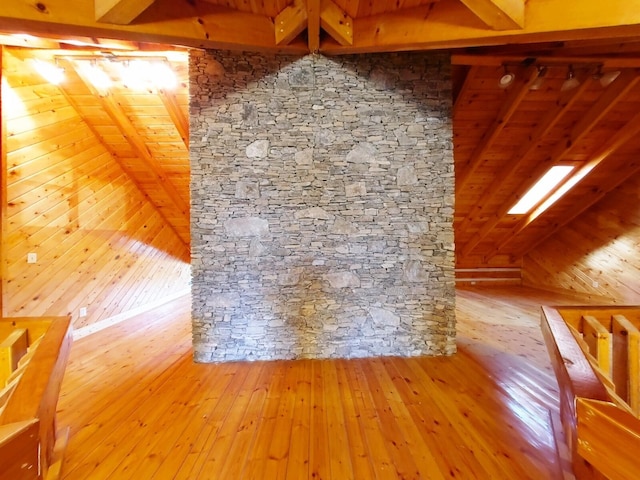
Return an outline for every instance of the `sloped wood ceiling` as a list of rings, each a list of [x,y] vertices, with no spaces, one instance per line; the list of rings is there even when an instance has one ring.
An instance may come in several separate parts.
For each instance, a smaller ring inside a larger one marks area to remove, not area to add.
[[[455,228],[457,265],[461,268],[484,266],[519,266],[522,256],[615,188],[639,168],[640,140],[640,10],[636,2],[621,0],[572,2],[561,0],[417,0],[394,1],[296,0],[48,0],[35,4],[29,0],[0,2],[0,43],[39,48],[20,52],[26,62],[30,55],[55,56],[69,72],[69,82],[62,87],[66,96],[115,158],[183,240],[189,243],[188,128],[186,64],[177,61],[172,64],[183,80],[177,91],[136,93],[116,85],[108,95],[99,95],[75,69],[69,52],[79,44],[98,56],[150,48],[149,41],[184,46],[304,54],[317,51],[330,54],[446,49],[454,55],[454,151],[456,166]],[[547,169],[554,165],[573,165],[567,184],[573,188],[548,208],[523,215],[508,215],[508,210]],[[515,74],[515,81],[505,89],[497,84],[507,70]],[[580,85],[562,90],[570,68]],[[599,79],[605,74],[617,77],[605,86]],[[42,34],[46,39],[15,35],[26,33]]]
[[[455,220],[457,263],[461,266],[490,264],[503,265],[517,262],[534,247],[583,212],[639,169],[640,141],[640,77],[638,68],[623,66],[629,63],[575,57],[565,60],[550,57],[543,60],[548,65],[543,80],[538,80],[538,66],[511,67],[517,77],[508,89],[500,89],[497,82],[504,73],[504,58],[496,58],[491,66],[491,57],[473,58],[454,56],[454,61],[477,64],[470,66],[454,108],[454,147],[456,167],[456,209]],[[527,214],[511,215],[507,212],[549,168],[556,165],[574,166],[564,186],[569,191],[545,209],[541,206]],[[579,83],[573,89],[562,91],[570,64]],[[604,87],[599,79],[605,73],[616,79]],[[540,88],[531,88],[535,82],[542,82]]]
[[[188,70],[186,52],[158,52],[144,53],[120,52],[116,55],[90,50],[64,50],[7,48],[8,53],[22,60],[22,70],[25,77],[38,75],[34,69],[34,60],[38,59],[55,64],[64,69],[65,79],[59,86],[65,97],[99,140],[165,220],[182,240],[188,249],[190,242],[189,201],[188,112]],[[112,71],[124,58],[160,60],[169,64],[179,79],[175,89],[169,90],[150,89],[138,90],[126,87]],[[115,80],[108,89],[100,93],[81,72],[77,64],[88,61],[95,62]]]

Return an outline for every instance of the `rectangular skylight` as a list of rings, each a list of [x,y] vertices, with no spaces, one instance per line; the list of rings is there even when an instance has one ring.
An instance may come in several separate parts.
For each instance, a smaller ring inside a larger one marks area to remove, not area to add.
[[[518,215],[527,213],[552,191],[574,168],[573,166],[552,166],[536,183],[508,212],[508,214]]]

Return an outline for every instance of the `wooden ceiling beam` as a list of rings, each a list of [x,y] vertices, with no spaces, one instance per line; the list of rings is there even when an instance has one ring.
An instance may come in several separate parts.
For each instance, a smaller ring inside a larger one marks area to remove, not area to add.
[[[619,130],[581,167],[546,201],[514,226],[509,234],[499,245],[488,259],[499,252],[520,233],[538,218],[554,201],[560,199],[563,195],[585,179],[593,170],[604,162],[628,142],[640,134],[640,113],[638,113]],[[522,250],[527,253],[545,238],[547,238],[582,213],[599,200],[609,191],[613,189],[636,172],[640,168],[637,164],[634,168],[628,170],[625,175],[613,176],[617,178],[606,188],[606,192],[599,192],[593,195],[580,197],[580,202],[572,202],[571,213],[563,216],[561,221],[552,229],[545,233],[544,238],[536,238],[535,244],[528,245]]]
[[[100,102],[104,110],[112,120],[117,128],[123,135],[139,157],[143,160],[151,172],[156,182],[179,211],[187,218],[189,214],[189,206],[174,186],[167,174],[163,171],[162,167],[149,151],[145,143],[140,137],[134,126],[111,95],[99,96]]]
[[[267,17],[243,12],[198,1],[157,0],[144,11],[133,25],[119,25],[96,22],[93,2],[82,0],[47,0],[36,5],[30,0],[0,1],[0,31],[21,33],[27,31],[34,34],[53,34],[70,38],[78,36],[105,38],[203,48],[299,53],[309,52],[307,46],[301,42],[292,42],[288,45],[275,45],[274,21]]]
[[[286,7],[275,17],[275,40],[277,45],[287,45],[297,37],[307,26],[308,21],[306,5],[300,0],[296,0],[293,4]]]
[[[156,0],[94,0],[95,16],[95,20],[99,22],[123,25],[127,25],[131,23]]]
[[[102,95],[81,72],[74,68],[73,63],[67,60],[62,60],[61,62],[68,74],[73,73],[80,79],[91,93],[99,102],[101,107],[114,123],[118,130],[130,145],[139,158],[144,161],[155,182],[181,214],[188,221],[190,211],[188,202],[184,200],[156,160],[151,154],[143,140],[139,136],[134,126],[111,95]],[[139,183],[135,180],[135,175],[128,169],[124,163],[119,161],[117,155],[105,144],[107,149],[118,162],[144,196],[150,199],[149,195],[145,194]],[[151,202],[159,213],[189,250],[189,244],[175,229],[164,213],[163,209]],[[82,110],[70,93],[63,87],[61,89],[67,99],[80,115]],[[97,138],[101,139],[100,135],[92,126],[91,122],[84,120]]]
[[[580,119],[572,129],[570,133],[555,147],[551,154],[552,163],[556,163],[562,160],[573,146],[587,135],[609,112],[609,111],[635,87],[640,79],[636,70],[624,70],[616,79],[612,84],[608,86],[604,92],[592,107]]]
[[[486,24],[495,30],[503,30],[520,29],[524,27],[525,23],[525,0],[461,0],[461,2]]]
[[[310,53],[318,53],[320,46],[320,28],[321,20],[320,22],[321,0],[307,0],[307,11],[308,21],[307,25],[308,47]]]
[[[640,9],[634,7],[626,0],[610,0],[605,8],[597,0],[585,0],[577,10],[574,3],[563,0],[528,1],[526,8],[526,23],[522,29],[499,31],[490,29],[470,10],[460,2],[442,1],[419,7],[355,19],[353,46],[342,46],[332,42],[324,42],[320,50],[326,54],[345,54],[408,50],[422,50],[547,42],[620,37],[637,37],[640,20]]]
[[[71,105],[93,134],[101,143],[122,169],[141,194],[147,199],[153,208],[160,216],[174,233],[180,240],[184,246],[185,250],[183,258],[189,258],[190,246],[189,242],[184,239],[165,215],[162,208],[155,204],[136,179],[136,175],[129,169],[125,162],[122,162],[111,146],[103,140],[100,134],[95,128],[90,120],[83,115],[81,106],[76,101],[73,95],[67,89],[64,84],[59,86],[61,92],[69,103]],[[79,76],[78,72],[74,68],[70,61],[62,61],[68,74],[72,73]],[[89,85],[86,86],[91,89],[94,93],[98,93]]]
[[[322,29],[341,45],[353,45],[353,25],[354,21],[350,16],[331,0],[321,0],[320,23]]]
[[[188,118],[178,104],[174,93],[160,90],[158,94],[163,103],[179,134],[188,151],[189,147],[189,120]]]
[[[520,147],[505,164],[505,168],[501,169],[489,186],[484,189],[479,202],[475,204],[471,211],[459,226],[459,230],[463,231],[482,214],[485,208],[495,199],[505,183],[510,181],[528,157],[536,148],[539,143],[556,125],[563,115],[581,96],[590,84],[584,78],[580,78],[581,82],[578,88],[563,93],[552,109],[548,111],[529,137],[529,141]],[[467,257],[507,215],[508,211],[517,200],[520,194],[520,189],[510,195],[508,199],[502,206],[499,211],[486,221],[476,235],[459,250],[461,258]]]
[[[96,22],[94,3],[83,0],[49,0],[35,4],[30,0],[0,1],[0,30],[7,32],[31,32],[35,34],[57,34],[70,37],[83,36],[188,46],[188,47],[296,53],[320,50],[328,54],[343,54],[406,50],[424,50],[554,41],[636,37],[640,23],[640,10],[626,0],[609,0],[605,9],[595,0],[582,1],[579,9],[565,0],[530,1],[526,5],[526,24],[520,29],[498,31],[489,28],[466,6],[456,1],[440,1],[421,6],[354,19],[353,45],[341,45],[329,37],[320,44],[320,0],[307,0],[309,42],[293,41],[286,45],[276,45],[274,24],[270,17],[234,10],[202,1],[155,0],[136,20],[135,24],[121,25]],[[497,5],[504,0],[472,0]]]
[[[530,90],[531,84],[537,79],[538,75],[537,69],[529,66],[528,68],[519,70],[516,74],[516,79],[513,84],[509,89],[501,108],[496,117],[486,131],[470,157],[466,163],[461,173],[456,177],[456,189],[460,190],[464,189],[466,185],[476,171],[481,165],[484,159],[484,155],[498,137],[518,107]]]
[[[537,165],[533,172],[527,177],[505,202],[499,213],[489,219],[470,243],[461,250],[464,254],[469,255],[483,239],[487,237],[508,215],[508,211],[523,194],[553,165],[563,160],[575,143],[582,139],[619,101],[623,99],[626,95],[640,80],[635,70],[629,70],[622,73],[605,91],[598,100],[586,113],[565,138],[559,142],[549,156]],[[487,261],[497,254],[512,240],[509,236],[519,234],[522,230],[514,234],[515,228],[504,239],[487,257]]]
[[[17,47],[49,49],[56,49],[60,48],[60,44],[57,40],[53,40],[25,35],[8,35],[0,34],[0,45]]]
[[[454,103],[452,111],[452,118],[455,119],[459,111],[463,109],[467,100],[467,96],[470,89],[479,70],[479,67],[475,66],[471,66],[465,77],[463,84],[459,91],[457,96],[454,100]]]
[[[7,116],[3,114],[3,107],[2,103],[6,100],[4,93],[6,87],[1,87],[4,83],[5,69],[3,65],[5,61],[6,49],[3,45],[0,45],[0,240],[0,317],[8,316],[4,306],[4,289],[5,279],[10,278],[7,271],[8,263],[6,260],[6,248],[7,228],[6,226],[8,209],[7,186],[7,120]]]
[[[453,65],[482,66],[493,66],[498,67],[507,64],[518,64],[529,61],[534,61],[536,65],[566,67],[571,64],[576,65],[602,65],[603,68],[640,68],[640,58],[637,54],[629,57],[599,56],[590,55],[580,56],[568,56],[563,54],[553,55],[493,55],[471,54],[453,54],[451,60]],[[565,48],[561,48],[558,52],[563,53]]]
[[[587,196],[581,196],[579,201],[572,203],[571,215],[566,216],[560,221],[555,223],[553,227],[549,229],[542,234],[537,236],[534,241],[527,245],[515,254],[520,258],[526,255],[543,242],[590,208],[602,199],[610,192],[622,184],[627,180],[640,171],[640,163],[638,160],[624,164],[620,168],[616,169],[616,176],[611,176],[608,182],[599,184],[597,191],[591,193]]]

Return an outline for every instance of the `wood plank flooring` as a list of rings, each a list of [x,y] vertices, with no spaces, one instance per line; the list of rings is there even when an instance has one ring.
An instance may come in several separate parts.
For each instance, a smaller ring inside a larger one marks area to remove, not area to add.
[[[63,471],[64,479],[245,479],[382,480],[405,479],[571,479],[558,418],[557,387],[539,329],[539,305],[588,303],[589,301],[515,287],[458,290],[458,354],[445,358],[384,358],[345,360],[312,360],[201,365],[192,363],[189,298],[185,298],[75,342],[59,401],[59,426],[72,428]]]

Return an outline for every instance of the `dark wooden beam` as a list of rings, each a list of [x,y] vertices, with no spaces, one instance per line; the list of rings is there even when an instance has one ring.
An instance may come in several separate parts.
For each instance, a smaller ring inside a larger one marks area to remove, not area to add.
[[[494,30],[501,30],[522,29],[525,25],[525,0],[461,0],[461,2],[486,24]]]
[[[123,25],[127,25],[131,23],[156,0],[94,0],[95,10],[95,20],[99,22]]]
[[[537,69],[531,67],[518,70],[516,78],[513,85],[509,87],[503,103],[496,117],[486,131],[463,168],[462,172],[456,177],[456,187],[459,191],[463,189],[476,171],[481,166],[484,159],[484,155],[498,137],[510,119],[513,114],[517,111],[518,107],[530,90],[531,84],[537,79],[538,75]]]
[[[530,225],[543,215],[550,207],[566,193],[591,174],[601,164],[606,161],[618,150],[631,140],[637,137],[640,133],[640,113],[638,113],[614,135],[576,171],[572,174],[570,178],[548,199],[517,223],[504,238],[487,257],[487,261],[499,253],[522,232]],[[603,197],[603,195],[592,195],[581,198],[578,206],[572,206],[569,214],[564,216],[559,226],[545,233],[544,237],[547,238],[558,229],[574,219]],[[606,190],[609,191],[621,182],[615,182]],[[525,251],[530,251],[533,247],[534,243],[526,246]],[[637,170],[637,166],[621,181],[627,178]],[[535,240],[536,245],[542,241],[539,235]]]

